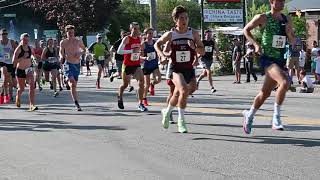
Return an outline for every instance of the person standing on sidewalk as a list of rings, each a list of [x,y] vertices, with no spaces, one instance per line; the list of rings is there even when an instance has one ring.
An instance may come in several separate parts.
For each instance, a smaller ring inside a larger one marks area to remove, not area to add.
[[[245,55],[244,54],[245,61],[245,65],[247,78],[246,82],[249,83],[250,81],[250,75],[252,75],[254,79],[255,83],[257,81],[257,77],[253,67],[254,53],[254,48],[253,44],[249,42],[248,44],[247,42],[247,51]]]
[[[290,84],[286,70],[286,61],[284,58],[286,41],[289,40],[289,44],[294,45],[295,41],[292,22],[290,17],[283,15],[282,11],[284,8],[285,0],[270,0],[271,10],[272,11],[257,15],[244,27],[244,34],[248,40],[255,46],[255,52],[261,55],[260,62],[261,67],[265,72],[265,79],[262,88],[259,93],[255,98],[252,106],[250,110],[244,110],[242,113],[244,118],[243,123],[243,129],[246,134],[250,134],[251,132],[254,116],[258,110],[269,96],[274,88],[278,85],[278,88],[274,105],[274,112],[272,120],[272,129],[279,130],[283,130],[284,128],[281,121],[280,115],[281,107],[285,99],[285,96]],[[262,27],[262,39],[261,46],[253,37],[251,31],[258,27]]]
[[[232,57],[233,64],[233,68],[235,73],[235,79],[234,84],[241,84],[241,66],[242,50],[240,44],[240,40],[238,39],[234,39],[234,47]]]

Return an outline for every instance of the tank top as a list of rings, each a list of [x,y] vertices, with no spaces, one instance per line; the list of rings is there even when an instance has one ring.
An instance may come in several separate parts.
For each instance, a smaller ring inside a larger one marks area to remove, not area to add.
[[[189,40],[193,41],[194,40],[193,36],[193,32],[191,28],[189,28],[187,32],[181,34],[177,32],[174,30],[172,31],[171,46],[172,51],[171,55],[172,63],[172,67],[174,70],[183,71],[189,70],[193,69],[193,62],[195,59],[196,52],[187,44]]]
[[[9,39],[7,44],[5,45],[4,46],[1,42],[0,45],[0,62],[3,62],[7,64],[13,64],[12,59],[12,57],[14,49],[12,48],[12,44],[10,39]]]
[[[28,51],[26,51],[24,50],[22,45],[20,45],[21,52],[20,53],[18,56],[18,58],[20,58],[24,57],[25,53],[29,53],[28,54],[27,58],[31,58],[32,51],[31,50],[30,46],[28,46]]]
[[[144,54],[151,60],[148,60],[144,61],[143,66],[144,68],[149,69],[155,68],[158,67],[158,61],[157,54],[154,47],[155,42],[154,40],[151,46],[148,42],[144,42]]]
[[[215,44],[216,43],[212,40],[208,41],[207,40],[203,40],[203,43],[205,47],[205,55],[202,57],[206,60],[213,60],[213,55]]]
[[[140,66],[140,53],[132,53],[130,54],[124,54],[124,61],[123,63],[127,66]],[[133,50],[135,48],[140,48],[141,46],[141,41],[139,37],[138,38],[134,38],[131,36],[127,36],[129,40],[129,42],[125,47],[124,49],[127,50]]]
[[[53,47],[53,52],[50,51],[48,47],[47,49],[46,56],[46,58],[53,57],[57,57],[57,55],[55,50]]]
[[[286,32],[285,30],[287,22],[287,20],[286,16],[282,14],[283,20],[281,21],[276,20],[272,17],[271,12],[267,12],[266,14],[267,18],[267,22],[266,25],[262,31],[262,43],[261,45],[263,52],[264,55],[275,59],[280,60],[284,59],[285,49],[287,38]]]

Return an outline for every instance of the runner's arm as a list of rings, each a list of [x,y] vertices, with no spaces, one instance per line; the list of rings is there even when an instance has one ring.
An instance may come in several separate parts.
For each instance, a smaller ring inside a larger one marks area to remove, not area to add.
[[[47,48],[45,48],[42,53],[41,58],[41,60],[44,60],[42,61],[46,60],[47,56],[46,58]]]
[[[205,55],[205,50],[203,42],[201,41],[199,33],[197,31],[193,31],[194,41],[196,46],[195,51],[202,56]]]
[[[146,54],[145,54],[143,50],[144,50],[145,46],[145,44],[143,41],[141,44],[141,50],[142,48],[140,59],[144,60],[148,60],[148,58]]]
[[[154,47],[158,55],[162,60],[166,59],[166,54],[161,50],[161,46],[167,43],[168,41],[169,43],[172,35],[170,31],[168,32],[167,32],[158,39],[154,45]],[[170,46],[169,44],[168,46]]]
[[[258,15],[257,15],[247,24],[243,30],[243,32],[248,41],[252,43],[255,46],[256,52],[261,52],[261,48],[259,44],[254,38],[251,32],[251,30],[255,29],[256,27],[263,26],[265,24],[266,18],[265,14],[260,14]]]
[[[286,32],[289,42],[291,45],[295,45],[296,41],[295,40],[295,35],[293,30],[293,26],[291,18],[288,16],[287,15],[288,24],[287,22],[286,28]]]
[[[79,39],[80,43],[79,45],[80,47],[83,51],[83,54],[87,53],[86,52],[86,47],[81,39],[80,41]]]
[[[60,59],[60,63],[63,64],[65,60],[65,50],[64,45],[63,41],[64,43],[63,39],[60,43],[60,48],[59,53]]]
[[[125,37],[122,41],[117,51],[117,53],[122,55],[126,54],[130,54],[134,51],[130,50],[125,50],[125,47],[127,43],[128,45],[129,41],[128,37]]]
[[[19,48],[19,45],[15,50],[13,56],[13,61],[12,59],[14,68],[18,67],[17,66],[18,60],[19,62],[18,56],[21,52],[21,48]]]

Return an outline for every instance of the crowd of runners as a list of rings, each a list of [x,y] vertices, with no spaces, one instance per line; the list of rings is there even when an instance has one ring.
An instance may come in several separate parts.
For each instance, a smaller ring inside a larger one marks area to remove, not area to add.
[[[219,58],[219,49],[210,30],[205,31],[205,36],[203,42],[198,32],[189,27],[189,19],[187,10],[182,6],[176,6],[171,15],[176,26],[156,40],[153,39],[154,29],[148,28],[141,33],[139,23],[133,22],[129,25],[130,32],[121,31],[121,38],[110,48],[103,41],[103,35],[97,34],[96,41],[87,48],[81,40],[75,36],[75,26],[69,25],[65,27],[66,37],[60,43],[52,38],[45,41],[36,41],[33,47],[29,44],[30,36],[26,33],[22,34],[19,42],[9,39],[7,30],[1,29],[2,38],[0,46],[0,65],[3,76],[3,81],[1,91],[0,104],[7,104],[13,101],[19,109],[21,105],[21,96],[27,85],[29,89],[29,111],[39,110],[35,103],[35,89],[43,90],[43,84],[48,83],[54,97],[59,96],[59,91],[66,89],[70,91],[76,110],[81,111],[80,102],[77,91],[77,87],[81,66],[81,57],[85,57],[87,69],[87,75],[91,75],[90,61],[94,61],[98,68],[96,83],[96,88],[101,89],[101,77],[106,74],[105,70],[111,59],[115,59],[117,71],[112,71],[109,76],[111,83],[115,78],[122,79],[122,83],[118,91],[118,109],[125,109],[123,95],[128,86],[130,91],[134,90],[130,83],[132,78],[138,82],[137,95],[138,99],[137,106],[139,110],[143,112],[148,111],[148,95],[155,95],[156,86],[161,82],[160,64],[167,66],[166,79],[169,89],[167,100],[167,107],[161,111],[163,128],[168,128],[173,121],[172,112],[177,106],[178,116],[177,123],[179,133],[187,133],[185,112],[188,97],[199,88],[199,83],[204,77],[208,77],[211,93],[216,93],[216,89],[213,85],[211,67],[214,57]],[[243,111],[243,128],[245,133],[250,134],[255,114],[277,86],[272,125],[273,130],[284,130],[280,117],[281,109],[291,80],[288,75],[286,61],[284,57],[286,44],[294,47],[297,44],[290,17],[281,13],[284,7],[284,0],[270,0],[271,11],[257,15],[243,29],[251,50],[246,56],[252,57],[252,53],[260,56],[260,63],[265,76],[262,88],[256,97],[250,109]],[[250,31],[258,27],[262,27],[262,43],[256,41]],[[200,58],[204,68],[200,75],[196,77],[195,68],[199,63]],[[303,85],[308,86],[310,82],[302,70],[300,80],[306,79]],[[320,68],[315,65],[314,72],[318,81],[320,74]],[[313,55],[315,61],[320,55],[320,50],[315,51]],[[236,74],[237,78],[236,83],[240,83],[240,75]],[[18,89],[14,98],[14,89]],[[238,63],[236,67],[238,73]],[[254,76],[254,80],[258,79]]]

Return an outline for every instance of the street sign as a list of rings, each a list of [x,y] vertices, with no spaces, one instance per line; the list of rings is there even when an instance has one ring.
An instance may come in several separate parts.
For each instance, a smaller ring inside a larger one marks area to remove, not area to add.
[[[34,29],[34,33],[35,39],[38,39],[38,29]]]
[[[139,0],[139,3],[142,4],[149,5],[150,4],[150,0]]]
[[[11,18],[9,17],[14,18],[16,17],[16,14],[3,14],[3,17]]]
[[[50,38],[54,38],[54,40],[57,36],[58,32],[58,30],[44,30],[43,33],[46,37],[47,39]]]
[[[204,9],[204,22],[229,22],[236,23],[243,22],[243,10],[241,9]]]

